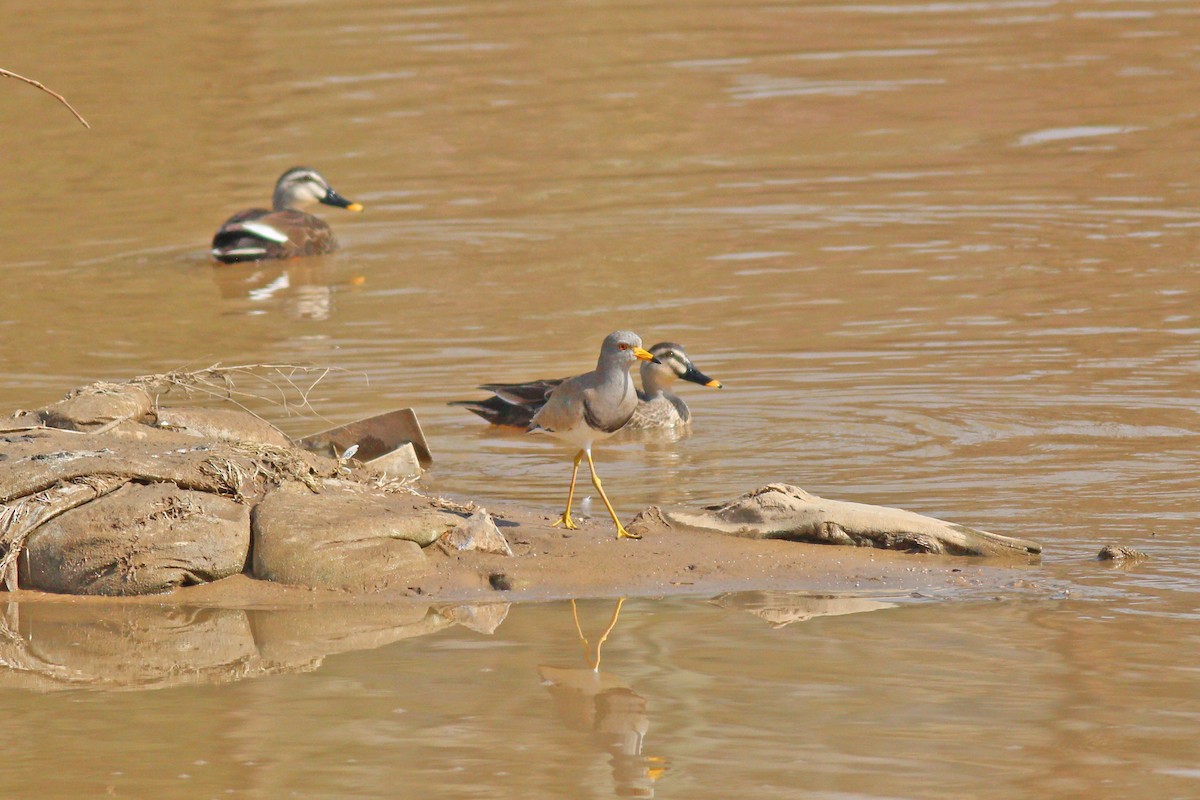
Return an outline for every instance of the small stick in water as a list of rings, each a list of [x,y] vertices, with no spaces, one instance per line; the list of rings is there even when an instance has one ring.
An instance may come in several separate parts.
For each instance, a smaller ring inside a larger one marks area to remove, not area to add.
[[[70,110],[73,114],[82,124],[86,128],[90,129],[90,125],[70,103],[61,95],[48,88],[38,81],[4,69],[0,68],[0,76],[13,78],[27,83],[49,94],[57,99]]]

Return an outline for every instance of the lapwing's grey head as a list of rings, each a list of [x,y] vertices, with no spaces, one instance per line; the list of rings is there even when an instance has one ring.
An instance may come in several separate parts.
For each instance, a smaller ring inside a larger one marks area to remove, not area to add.
[[[641,367],[643,378],[649,373],[653,373],[656,385],[667,386],[676,380],[681,379],[714,388],[722,388],[722,384],[699,371],[679,344],[672,342],[661,342],[652,346],[649,351],[657,361],[643,363]]]
[[[298,166],[287,170],[278,180],[274,191],[273,206],[275,210],[291,209],[300,210],[319,203],[347,209],[351,211],[362,211],[362,205],[348,200],[337,193],[320,173],[310,168]]]
[[[601,348],[600,363],[613,362],[625,365],[629,365],[638,360],[657,362],[656,358],[649,352],[642,348],[642,342],[639,336],[629,331],[616,331],[606,337]]]

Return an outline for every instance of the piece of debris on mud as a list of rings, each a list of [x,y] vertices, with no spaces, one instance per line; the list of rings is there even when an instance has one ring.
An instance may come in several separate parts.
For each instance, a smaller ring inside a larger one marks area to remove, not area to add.
[[[1106,545],[1099,552],[1096,557],[1098,561],[1141,561],[1149,558],[1149,555],[1141,551],[1128,547],[1112,545]]]
[[[485,509],[480,508],[457,526],[441,536],[439,543],[446,552],[470,550],[513,556],[513,552],[507,541]]]

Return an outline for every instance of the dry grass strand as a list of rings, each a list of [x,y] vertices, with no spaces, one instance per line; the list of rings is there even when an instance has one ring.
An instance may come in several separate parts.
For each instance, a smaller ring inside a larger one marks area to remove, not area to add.
[[[179,370],[166,373],[139,376],[129,380],[127,384],[136,385],[153,393],[165,394],[174,389],[198,393],[220,401],[231,403],[241,410],[263,421],[269,421],[247,406],[250,401],[264,402],[281,409],[288,416],[300,413],[307,413],[331,425],[333,424],[312,406],[310,398],[319,385],[332,373],[353,373],[333,367],[286,364],[246,364],[227,366],[218,363],[199,370]],[[239,382],[243,384],[251,381],[265,385],[269,391],[262,393],[241,388]]]
[[[63,96],[47,87],[38,81],[8,70],[0,69],[0,76],[12,78],[27,83],[52,96],[65,106],[78,120],[85,128],[90,129],[90,125],[82,116]]]

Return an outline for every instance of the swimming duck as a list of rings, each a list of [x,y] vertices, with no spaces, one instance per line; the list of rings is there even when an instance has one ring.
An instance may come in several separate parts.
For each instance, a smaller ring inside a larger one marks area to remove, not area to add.
[[[348,200],[337,193],[317,171],[306,167],[293,167],[285,172],[276,183],[271,211],[259,208],[242,211],[229,218],[215,234],[212,246],[212,256],[224,263],[315,255],[331,252],[337,248],[337,242],[328,224],[321,219],[302,210],[317,203],[343,208],[355,212],[362,211],[362,205]]]
[[[625,425],[624,429],[659,429],[681,427],[690,424],[691,414],[684,400],[669,389],[679,379],[721,389],[722,384],[698,371],[680,344],[662,341],[648,349],[656,361],[643,360],[640,367],[642,389],[637,392],[638,402],[633,415]],[[479,389],[492,392],[494,396],[482,401],[454,401],[449,404],[464,407],[493,424],[529,428],[533,416],[541,409],[550,393],[562,383],[564,379],[545,379],[525,383],[507,384],[484,384]]]

